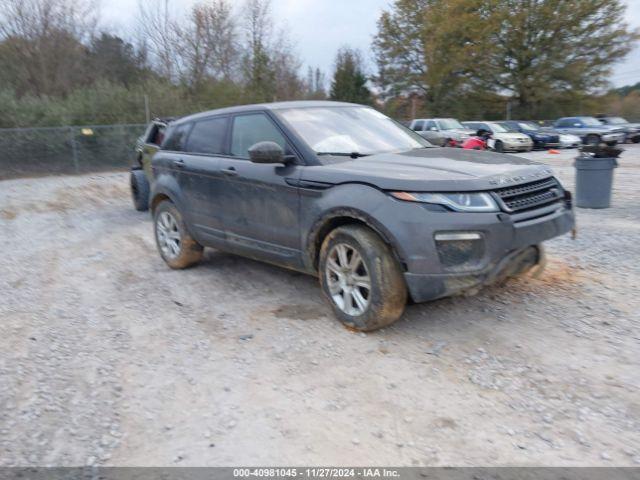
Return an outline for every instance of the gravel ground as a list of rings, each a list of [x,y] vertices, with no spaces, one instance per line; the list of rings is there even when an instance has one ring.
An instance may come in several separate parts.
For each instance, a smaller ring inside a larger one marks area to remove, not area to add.
[[[35,465],[383,465],[640,465],[640,194],[640,147],[630,146],[617,169],[613,208],[604,211],[578,210],[578,239],[567,236],[548,242],[549,266],[543,278],[513,281],[471,297],[458,297],[409,307],[401,322],[373,334],[350,333],[333,319],[314,278],[210,250],[201,266],[185,271],[170,271],[156,254],[149,215],[132,210],[124,173],[0,181],[0,228],[4,252],[0,264],[0,466]],[[551,164],[567,186],[573,187],[572,152],[528,154]]]

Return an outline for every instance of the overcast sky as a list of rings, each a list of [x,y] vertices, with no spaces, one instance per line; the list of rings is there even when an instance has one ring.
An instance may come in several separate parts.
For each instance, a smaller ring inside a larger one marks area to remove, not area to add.
[[[370,48],[373,35],[376,31],[376,22],[382,10],[387,9],[392,0],[271,0],[274,17],[280,25],[286,25],[293,43],[306,66],[320,67],[329,77],[333,69],[333,61],[337,49],[343,45],[349,45],[360,49],[368,62],[368,67],[373,74],[374,65]],[[138,0],[102,0],[101,8],[103,23],[113,27],[125,34],[131,29],[138,10]],[[628,57],[614,67],[611,80],[615,86],[634,84],[640,81],[640,47],[636,47]],[[627,14],[627,21],[631,26],[640,27],[640,0],[625,0],[628,5]],[[195,0],[174,0],[173,3],[186,11]]]

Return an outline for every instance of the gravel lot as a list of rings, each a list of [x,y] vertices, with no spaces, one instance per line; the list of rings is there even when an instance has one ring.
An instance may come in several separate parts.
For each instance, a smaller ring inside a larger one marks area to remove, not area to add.
[[[578,210],[579,233],[576,241],[567,236],[548,242],[549,266],[543,278],[513,281],[471,297],[459,297],[409,307],[402,321],[386,330],[366,335],[348,332],[333,319],[314,278],[210,250],[201,266],[185,271],[169,271],[155,251],[149,215],[132,210],[125,173],[0,181],[0,232],[5,253],[0,260],[0,465],[311,465],[638,465],[640,456],[640,146],[628,146],[617,171],[613,207],[605,211]],[[573,187],[572,151],[556,155],[540,152],[527,155],[551,164],[566,186]]]

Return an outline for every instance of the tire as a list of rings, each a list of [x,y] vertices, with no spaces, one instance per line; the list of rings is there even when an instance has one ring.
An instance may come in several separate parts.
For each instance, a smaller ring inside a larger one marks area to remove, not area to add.
[[[504,147],[503,142],[498,140],[498,141],[495,142],[495,146],[494,148],[496,152],[500,153],[504,153]]]
[[[158,250],[161,256],[167,265],[173,269],[182,269],[187,268],[199,262],[202,259],[204,247],[195,241],[188,231],[180,213],[173,203],[165,200],[160,203],[154,210],[154,234]]]
[[[401,317],[407,302],[407,289],[401,269],[390,248],[378,235],[369,228],[359,225],[347,225],[331,231],[324,240],[320,251],[319,274],[321,287],[337,318],[348,328],[360,331],[371,331],[390,325]]]
[[[134,206],[137,211],[147,211],[149,207],[149,202],[150,186],[147,178],[143,170],[132,170],[130,174],[130,184],[133,202]]]
[[[636,144],[639,143],[640,143],[640,135],[636,136],[632,138],[632,143]]]
[[[600,141],[600,137],[598,135],[594,134],[589,134],[585,139],[585,144],[590,145],[599,145]]]

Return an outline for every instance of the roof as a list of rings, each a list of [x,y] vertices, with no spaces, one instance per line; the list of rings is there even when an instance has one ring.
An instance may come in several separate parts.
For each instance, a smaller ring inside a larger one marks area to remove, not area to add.
[[[418,118],[413,120],[416,121],[430,121],[449,120],[455,120],[455,118],[451,117],[439,117],[437,118]]]
[[[330,101],[286,101],[282,102],[278,102],[254,104],[242,105],[224,108],[201,112],[180,118],[176,123],[180,123],[214,115],[228,114],[251,111],[275,110],[293,108],[333,107],[358,106],[364,106],[357,104],[344,102]]]

